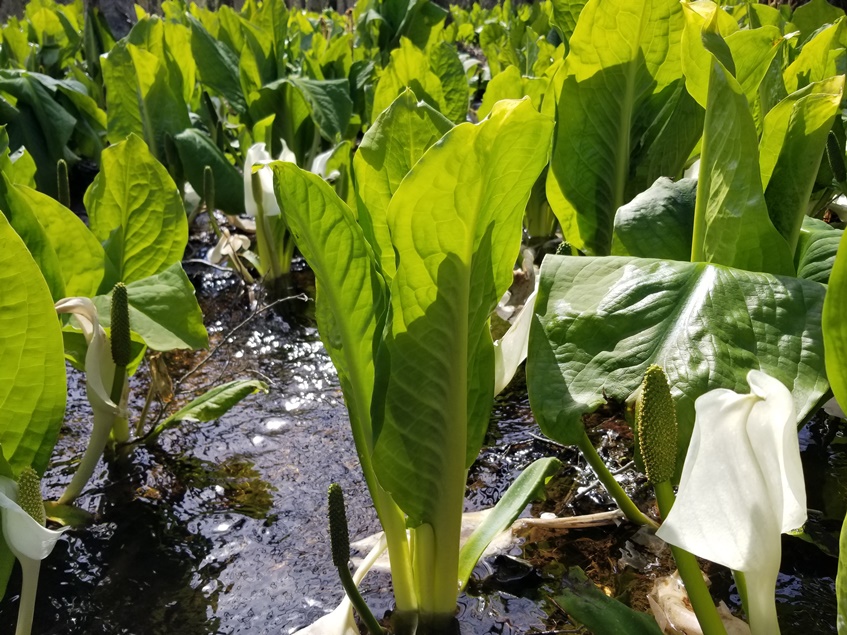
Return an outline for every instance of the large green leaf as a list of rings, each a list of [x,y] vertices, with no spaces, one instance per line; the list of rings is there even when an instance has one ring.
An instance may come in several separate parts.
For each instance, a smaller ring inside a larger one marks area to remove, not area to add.
[[[165,159],[165,135],[174,135],[191,126],[187,107],[183,99],[181,76],[153,53],[122,40],[102,59],[103,76],[107,91],[108,139],[113,145],[121,142],[133,133],[144,139],[156,157]]]
[[[319,133],[316,122],[313,118],[313,108],[300,88],[291,81],[283,79],[262,88],[250,105],[250,116],[258,122],[272,116],[271,145],[271,153],[277,157],[282,149],[280,139],[284,140],[287,146],[296,156],[299,164],[304,165],[307,160],[313,156],[316,137]]]
[[[16,475],[25,467],[31,466],[39,473],[43,473],[47,466],[63,420],[67,390],[61,331],[48,287],[27,248],[1,213],[0,216],[0,287],[3,291],[0,295],[0,450],[5,458],[0,461]],[[15,559],[0,537],[0,597],[4,596],[6,584]]]
[[[7,129],[13,149],[24,145],[32,155],[38,167],[36,175],[39,189],[50,195],[56,195],[57,185],[55,167],[59,159],[77,160],[67,147],[78,119],[52,97],[51,92],[35,74],[24,71],[0,71],[0,124],[9,124]],[[1,96],[3,91],[15,97],[14,106]]]
[[[823,334],[826,353],[826,369],[832,389],[838,402],[843,406],[847,405],[847,320],[845,320],[844,312],[847,305],[847,239],[842,237],[830,278],[823,313]]]
[[[105,257],[104,251],[98,240],[78,216],[51,197],[25,186],[18,185],[14,187],[18,195],[29,204],[57,256],[64,284],[64,295],[68,297],[90,297],[95,295],[103,278]]]
[[[353,167],[359,204],[359,222],[381,265],[384,275],[391,279],[396,270],[394,253],[386,216],[390,200],[404,178],[428,148],[442,137],[453,125],[436,110],[424,102],[419,102],[411,90],[407,89],[386,109],[382,112],[364,136],[353,160]]]
[[[193,287],[179,262],[161,272],[127,284],[130,324],[132,330],[143,338],[144,342],[153,350],[166,351],[177,349],[199,349],[208,347],[208,335],[203,322],[202,312],[196,300]],[[93,298],[102,326],[110,326],[111,293]]]
[[[847,239],[842,238],[833,269],[823,311],[823,329],[826,354],[826,366],[829,379],[836,398],[842,406],[847,403],[847,327],[847,323],[843,316],[844,308],[847,304]],[[838,616],[838,634],[843,635],[847,630],[847,520],[846,518],[840,534],[838,571],[836,579],[836,589]]]
[[[541,110],[541,103],[545,92],[550,84],[550,80],[546,78],[538,78],[522,77],[520,70],[515,66],[509,66],[489,81],[477,112],[477,117],[481,120],[489,114],[495,103],[503,99],[519,99],[525,96],[529,96],[537,110]]]
[[[826,367],[830,383],[837,400],[843,407],[847,402],[847,322],[843,313],[847,305],[847,240],[842,237],[836,260],[832,272],[823,311],[823,330],[826,353]],[[838,634],[843,635],[847,630],[847,520],[846,518],[840,535],[838,571],[836,581],[836,591],[838,603]]]
[[[26,246],[38,266],[55,302],[65,297],[64,282],[61,265],[59,258],[36,214],[33,206],[27,198],[23,196],[17,186],[13,185],[5,175],[0,172],[0,215],[4,216]]]
[[[382,425],[375,448],[374,463],[381,483],[410,517],[418,522],[440,524],[443,511],[457,504],[461,510],[466,468],[476,457],[483,440],[493,401],[495,356],[487,317],[512,281],[512,267],[520,247],[522,215],[534,183],[546,163],[552,123],[533,109],[529,100],[499,103],[488,119],[478,125],[464,124],[452,129],[420,159],[395,192],[386,214],[398,263],[391,285],[392,318],[387,326],[378,372],[385,383],[384,412],[377,413]]]
[[[552,24],[558,28],[562,35],[562,40],[567,44],[572,36],[580,14],[587,0],[551,0],[552,15],[551,20]]]
[[[795,255],[795,265],[798,278],[802,278],[828,285],[829,278],[834,265],[836,255],[843,232],[822,221],[808,217],[804,217]]]
[[[771,222],[765,202],[758,163],[758,138],[749,105],[739,84],[717,59],[713,57],[699,174],[691,260],[711,262],[748,270],[787,275],[794,275],[793,252]]]
[[[725,38],[732,55],[735,66],[735,76],[751,106],[758,129],[761,129],[762,120],[771,105],[762,99],[759,92],[763,81],[776,60],[778,66],[779,60],[778,55],[782,53],[786,42],[777,26],[765,26],[760,28],[740,30],[729,35]]]
[[[467,77],[462,63],[458,56],[455,47],[445,42],[441,42],[431,48],[429,55],[429,62],[431,70],[439,79],[442,85],[445,100],[442,112],[452,123],[460,123],[466,121],[468,113],[469,92]]]
[[[110,147],[103,152],[101,171],[86,192],[84,200],[93,233],[104,245],[108,260],[106,278],[100,290],[109,289],[118,281],[129,283],[163,271],[182,259],[188,236],[187,220],[179,193],[166,169],[153,157],[144,141],[136,135],[130,135],[126,141]]]
[[[239,60],[235,53],[222,42],[215,39],[198,20],[189,15],[188,19],[191,30],[191,47],[197,67],[201,82],[210,89],[224,97],[236,111],[242,114],[247,111],[247,102],[241,88],[239,76]]]
[[[612,255],[632,256],[685,261],[690,260],[697,180],[684,178],[676,182],[662,176],[649,189],[635,197],[632,201],[618,210],[615,216],[615,231],[612,248]]]
[[[443,113],[447,112],[445,97],[441,80],[431,69],[426,54],[405,38],[401,38],[400,47],[391,52],[391,60],[382,73],[375,89],[372,116],[373,120],[384,110],[407,88],[411,88],[417,97]]]
[[[660,176],[677,176],[697,139],[687,149],[668,144],[664,161],[676,167],[674,171],[639,175],[639,179],[631,179],[636,167],[631,157],[644,151],[640,146],[642,137],[656,120],[667,116],[665,108],[682,80],[680,45],[684,19],[680,3],[673,0],[590,0],[583,9],[572,38],[558,108],[557,130],[547,184],[547,198],[561,224],[565,238],[576,248],[598,255],[608,254],[611,248],[613,219],[616,210]]]
[[[845,13],[842,9],[832,5],[826,0],[811,0],[811,1],[796,8],[791,17],[791,21],[797,28],[800,32],[800,43],[804,42],[816,31],[824,25],[834,23],[840,18],[844,17]]]
[[[374,356],[375,340],[382,330],[386,300],[385,284],[378,270],[377,261],[353,213],[337,196],[330,185],[316,175],[300,169],[288,162],[271,163],[275,176],[275,189],[284,218],[298,247],[314,273],[316,285],[316,317],[321,338],[336,368],[349,413],[353,434],[366,477],[372,489],[371,451],[373,447],[373,435],[370,410],[374,383]]]
[[[303,77],[292,77],[286,80],[298,88],[311,107],[313,120],[322,134],[327,140],[335,142],[345,133],[352,113],[352,104],[348,79],[314,80]]]
[[[244,182],[242,176],[210,138],[211,137],[193,128],[185,130],[173,138],[182,166],[183,173],[196,192],[204,192],[204,174],[206,165],[211,167],[215,185],[215,205],[229,214],[235,215],[244,214]]]
[[[820,31],[809,41],[804,44],[798,56],[785,70],[783,74],[786,90],[791,93],[813,82],[821,81],[829,77],[839,74],[843,61],[845,53],[841,40],[845,22],[845,18],[840,18],[832,25]]]
[[[826,145],[827,137],[840,106],[844,85],[844,75],[839,75],[820,82],[815,82],[791,94],[768,112],[764,119],[763,132],[759,148],[761,179],[765,192],[765,200],[771,221],[786,241],[793,254],[795,249]]]
[[[40,474],[46,468],[63,419],[66,394],[66,383],[61,329],[47,285],[28,249],[4,216],[0,215],[0,285],[4,291],[0,295],[0,410],[0,448],[16,475],[23,468],[31,465]]]
[[[610,399],[623,403],[638,386],[648,365],[657,364],[665,368],[677,405],[680,433],[678,465],[682,465],[694,421],[694,399],[712,389],[723,388],[744,392],[747,371],[757,368],[777,378],[792,390],[800,422],[815,408],[827,390],[820,319],[826,287],[814,282],[705,264],[618,257],[588,258],[548,256],[544,261],[530,336],[527,363],[527,382],[532,409],[546,435],[563,443],[574,443],[583,434],[581,417]]]
[[[596,635],[661,635],[662,631],[650,615],[635,610],[607,595],[588,579],[579,567],[569,569],[566,578],[566,587],[561,595],[556,598],[556,602],[566,610],[575,620],[588,628]]]

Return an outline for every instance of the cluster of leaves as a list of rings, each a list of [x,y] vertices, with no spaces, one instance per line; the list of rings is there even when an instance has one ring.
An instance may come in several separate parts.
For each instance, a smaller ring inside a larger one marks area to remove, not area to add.
[[[844,290],[843,231],[816,218],[847,185],[842,107],[847,56],[847,17],[822,0],[795,9],[740,2],[724,8],[706,0],[562,0],[445,10],[428,0],[360,0],[349,13],[289,11],[282,0],[248,0],[241,11],[203,9],[181,0],[163,2],[161,17],[138,10],[137,21],[125,37],[116,38],[98,9],[34,0],[0,32],[0,198],[4,221],[27,249],[53,302],[69,295],[92,297],[108,325],[108,293],[117,281],[127,284],[137,351],[203,347],[207,340],[193,291],[179,263],[187,240],[185,193],[213,191],[216,207],[233,216],[250,211],[252,166],[242,170],[255,143],[291,161],[272,165],[280,217],[273,232],[290,233],[317,276],[319,327],[342,382],[362,466],[388,537],[401,612],[450,613],[457,571],[464,582],[478,553],[459,554],[456,521],[468,466],[480,448],[490,408],[495,361],[488,320],[520,249],[521,219],[529,236],[550,237],[557,225],[572,254],[545,260],[529,341],[527,374],[530,402],[544,432],[562,443],[581,443],[582,417],[609,399],[626,400],[652,363],[666,368],[679,416],[678,470],[692,433],[695,398],[715,388],[744,389],[749,369],[763,370],[791,388],[801,423],[834,389],[843,401],[843,343],[846,324],[835,308]],[[0,439],[14,473],[29,464],[44,470],[61,421],[58,391],[41,426],[25,432],[0,397]],[[60,159],[76,174],[89,161],[101,170],[84,195],[88,227],[53,197],[62,195]],[[64,326],[65,353],[79,364],[85,353],[81,335]],[[406,525],[419,537],[410,548]]]

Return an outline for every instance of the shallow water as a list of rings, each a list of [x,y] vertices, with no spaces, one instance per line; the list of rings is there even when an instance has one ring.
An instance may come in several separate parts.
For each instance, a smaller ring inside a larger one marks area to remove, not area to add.
[[[313,328],[292,326],[271,310],[257,316],[221,346],[215,358],[182,383],[184,389],[199,390],[235,378],[260,377],[271,385],[269,394],[250,397],[219,420],[204,424],[189,423],[165,433],[154,446],[138,448],[128,461],[108,468],[102,464],[78,504],[95,516],[88,528],[67,532],[43,565],[34,633],[180,635],[292,633],[333,609],[342,593],[331,563],[325,521],[325,491],[333,480],[344,487],[351,537],[354,541],[379,529],[361,476],[335,372]],[[580,565],[613,594],[627,598],[640,609],[653,576],[669,567],[667,558],[637,536],[634,527],[625,525],[560,534],[530,533],[528,542],[480,563],[467,593],[460,598],[459,615],[463,635],[580,632],[556,602],[567,566]],[[493,505],[524,466],[543,456],[556,455],[568,466],[549,487],[552,497],[524,513],[588,514],[611,506],[576,452],[544,440],[533,420],[521,385],[497,401],[484,451],[468,475],[467,512]],[[786,632],[834,633],[833,561],[808,544],[786,537],[786,564],[779,591]],[[215,345],[234,325],[251,314],[243,288],[224,274],[195,266],[191,269]],[[59,496],[87,439],[87,406],[82,376],[72,371],[66,427],[43,484],[46,498]],[[819,466],[830,487],[844,489],[847,460],[839,445],[818,446],[810,433],[804,445],[808,464]],[[608,461],[617,467],[629,463],[626,428],[613,418],[600,419],[594,437]],[[378,573],[367,576],[362,590],[378,617],[392,609],[389,575]],[[7,598],[0,602],[0,633],[13,632],[19,582],[14,573]],[[178,378],[206,354],[169,356],[170,372]],[[144,370],[132,379],[134,415],[140,411],[149,380]],[[648,493],[632,469],[625,469],[618,478],[642,500]],[[729,578],[718,573],[715,587],[732,603]],[[827,511],[834,518],[844,508]]]

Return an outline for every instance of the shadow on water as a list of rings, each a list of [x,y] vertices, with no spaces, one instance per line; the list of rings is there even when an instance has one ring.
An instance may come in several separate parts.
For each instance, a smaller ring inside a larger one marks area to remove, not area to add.
[[[161,635],[290,634],[327,613],[341,600],[341,589],[331,564],[325,518],[325,491],[332,481],[341,483],[347,500],[351,539],[372,535],[379,527],[360,472],[336,375],[314,329],[295,325],[267,310],[222,344],[218,355],[183,384],[194,392],[237,377],[260,377],[271,385],[270,394],[246,399],[221,419],[205,424],[190,423],[165,433],[153,447],[138,449],[123,467],[101,467],[78,503],[95,517],[87,528],[67,532],[42,567],[34,633],[78,635]],[[627,524],[566,534],[532,530],[504,552],[480,562],[458,611],[462,635],[586,632],[570,621],[557,600],[567,566],[580,565],[603,589],[641,609],[654,577],[667,572],[671,563],[662,548]],[[524,467],[539,457],[557,455],[568,467],[548,485],[549,499],[526,508],[524,516],[551,512],[561,516],[602,511],[613,507],[577,453],[544,439],[533,420],[520,377],[507,394],[498,397],[483,452],[468,474],[467,512],[492,506]],[[785,537],[785,559],[778,595],[786,632],[834,633],[834,560],[811,544]],[[810,495],[810,508],[823,510],[808,531],[831,537],[839,529],[847,478],[847,444],[823,442],[825,423],[817,422],[802,437],[809,490],[826,492],[824,500]],[[70,373],[67,422],[43,486],[46,498],[56,499],[69,481],[87,438],[88,415],[83,377]],[[214,345],[250,312],[242,287],[222,273],[197,269],[193,274]],[[648,492],[629,464],[629,430],[613,413],[599,414],[591,423],[593,437],[608,463],[624,468],[617,477],[638,501],[647,501]],[[389,575],[375,571],[364,580],[363,594],[379,618],[392,610]],[[15,569],[6,598],[0,604],[0,633],[13,633],[20,581]],[[197,362],[198,356],[173,355],[166,357],[173,376],[180,377]],[[731,578],[717,569],[712,575],[717,596],[733,601]],[[140,412],[148,380],[143,371],[133,378],[133,412]]]

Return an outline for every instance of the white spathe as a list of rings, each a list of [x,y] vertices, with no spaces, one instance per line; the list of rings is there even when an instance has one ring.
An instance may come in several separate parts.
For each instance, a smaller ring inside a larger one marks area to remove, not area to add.
[[[88,346],[85,361],[87,396],[95,412],[100,411],[114,415],[119,415],[119,407],[110,398],[111,386],[115,373],[115,365],[111,355],[110,342],[100,324],[96,308],[89,298],[74,297],[62,299],[54,305],[58,314],[71,314],[75,316]]]
[[[255,217],[259,215],[259,211],[252,181],[254,171],[258,174],[261,190],[260,202],[265,216],[280,215],[280,209],[273,190],[273,172],[264,166],[274,161],[267,149],[266,144],[258,143],[251,146],[247,151],[243,171],[245,206],[246,213],[250,216]],[[283,141],[283,149],[278,160],[296,163],[296,157],[287,147]],[[253,166],[263,166],[255,168]]]
[[[124,428],[126,420],[126,403],[128,391],[128,383],[125,378],[122,392],[121,403],[116,405],[110,396],[116,368],[111,355],[110,342],[99,322],[96,308],[89,298],[74,297],[63,299],[56,303],[55,308],[58,314],[70,313],[74,315],[81,328],[88,346],[85,359],[85,369],[87,396],[93,411],[93,426],[88,446],[70,484],[58,502],[62,504],[70,503],[77,498],[93,473],[97,462],[102,454],[113,428]]]
[[[8,477],[0,476],[0,508],[2,508],[2,523],[3,535],[9,548],[18,560],[22,562],[26,559],[39,562],[48,556],[52,551],[56,542],[64,530],[54,531],[42,526],[17,504],[18,494],[18,484]]]
[[[796,424],[797,418],[791,393],[781,382],[758,370],[751,370],[747,377],[751,393],[739,394],[725,388],[711,391],[697,398],[695,424],[682,473],[676,502],[657,534],[662,539],[704,558],[744,573],[747,583],[748,617],[753,635],[774,635],[779,633],[774,597],[781,556],[781,533],[800,528],[806,522],[806,500]]]
[[[227,228],[221,228],[221,236],[214,248],[207,253],[206,260],[213,264],[218,264],[226,258],[230,256],[237,255],[239,251],[249,249],[250,245],[250,240],[247,236],[240,234],[231,235]]]
[[[64,530],[55,531],[45,528],[18,505],[19,486],[14,480],[0,475],[0,505],[3,536],[12,553],[19,562],[22,574],[22,581],[17,623],[14,635],[31,635],[41,561],[51,553],[58,539]]]

